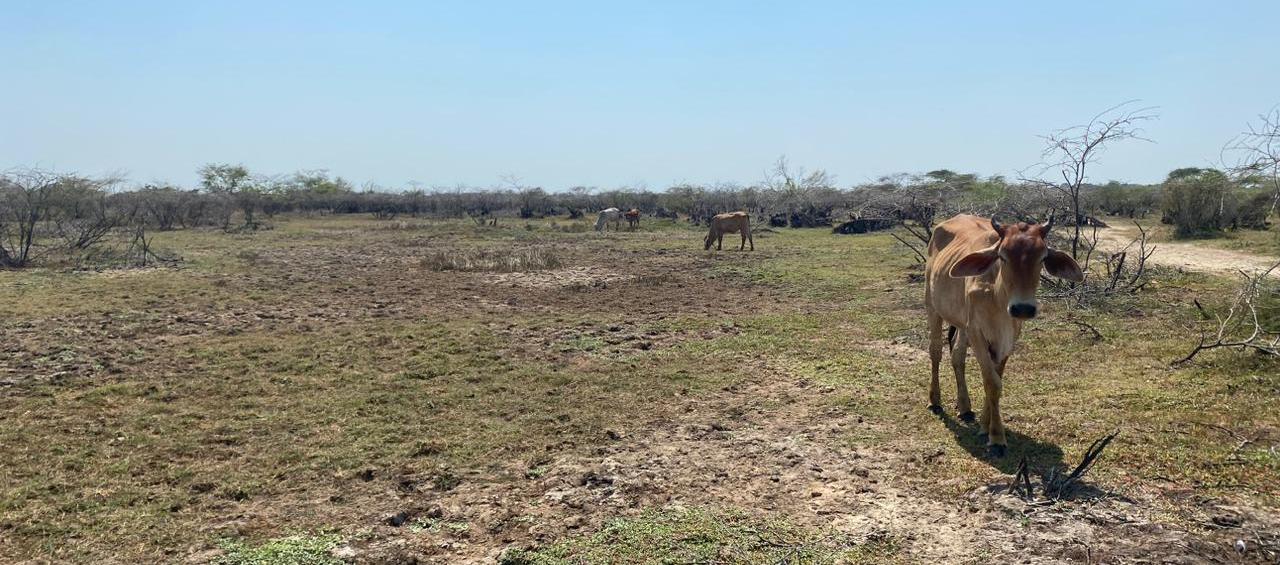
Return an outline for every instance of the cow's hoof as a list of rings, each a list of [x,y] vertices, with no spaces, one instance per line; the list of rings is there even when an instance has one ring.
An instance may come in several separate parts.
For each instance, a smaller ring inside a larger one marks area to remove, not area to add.
[[[987,447],[989,456],[993,458],[998,459],[1005,457],[1006,453],[1006,445],[991,445]]]
[[[966,423],[970,423],[970,424],[975,422],[975,413],[971,411],[967,411],[962,413],[958,416],[960,420]]]
[[[931,404],[928,408],[930,412],[936,415],[941,415],[943,412],[941,405]]]

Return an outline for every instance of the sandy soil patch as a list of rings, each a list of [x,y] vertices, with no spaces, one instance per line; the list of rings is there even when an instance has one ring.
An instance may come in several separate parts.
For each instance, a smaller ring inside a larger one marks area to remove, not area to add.
[[[1236,273],[1242,270],[1248,272],[1263,271],[1276,264],[1280,257],[1267,257],[1234,251],[1217,249],[1192,243],[1171,242],[1151,243],[1156,248],[1149,261],[1156,264],[1192,271],[1215,273]],[[1139,235],[1137,227],[1120,224],[1098,230],[1099,246],[1108,251],[1115,252],[1125,248]]]

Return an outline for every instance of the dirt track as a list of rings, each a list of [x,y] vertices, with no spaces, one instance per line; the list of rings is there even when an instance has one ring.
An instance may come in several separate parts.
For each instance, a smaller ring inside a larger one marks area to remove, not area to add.
[[[1262,271],[1274,266],[1278,259],[1274,257],[1268,257],[1198,245],[1191,243],[1162,242],[1151,244],[1156,248],[1150,259],[1151,263],[1193,271],[1215,273],[1235,273],[1242,270],[1247,272]],[[1138,228],[1130,225],[1120,224],[1098,230],[1099,245],[1105,249],[1114,252],[1125,248],[1139,236]]]

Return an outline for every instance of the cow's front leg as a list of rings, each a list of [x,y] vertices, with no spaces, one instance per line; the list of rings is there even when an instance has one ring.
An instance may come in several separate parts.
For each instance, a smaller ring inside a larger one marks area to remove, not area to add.
[[[967,330],[958,327],[953,337],[951,356],[951,362],[957,386],[957,406],[960,420],[971,424],[975,419],[965,377],[965,363],[969,344]]]
[[[981,370],[984,390],[984,407],[980,418],[981,428],[987,437],[988,450],[991,456],[999,458],[1005,456],[1007,444],[1005,430],[1001,417],[999,404],[1002,390],[1002,376],[1000,370],[1003,366],[1003,360],[997,361],[993,356],[989,344],[974,331],[969,338]]]

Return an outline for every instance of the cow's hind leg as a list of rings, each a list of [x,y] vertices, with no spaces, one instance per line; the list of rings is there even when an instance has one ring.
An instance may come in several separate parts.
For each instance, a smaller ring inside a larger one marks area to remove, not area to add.
[[[927,308],[929,343],[929,349],[931,364],[931,378],[929,388],[929,410],[937,415],[942,413],[939,379],[939,368],[942,357],[943,338],[942,333],[942,318],[933,312],[932,308]]]
[[[968,347],[968,339],[967,332],[962,328],[952,327],[949,333],[951,345],[951,363],[957,384],[957,409],[961,420],[968,423],[974,422],[975,416],[972,410],[971,403],[965,376],[965,364]]]

